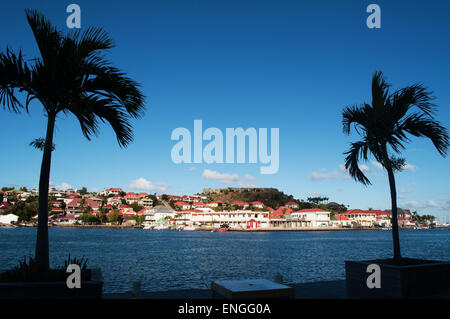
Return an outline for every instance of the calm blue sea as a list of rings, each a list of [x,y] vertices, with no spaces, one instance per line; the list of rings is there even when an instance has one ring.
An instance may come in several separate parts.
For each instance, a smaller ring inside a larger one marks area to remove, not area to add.
[[[204,288],[211,280],[262,278],[272,279],[276,274],[281,274],[286,282],[292,283],[344,279],[344,261],[390,257],[392,252],[391,231],[278,232],[252,233],[229,232],[215,233],[200,231],[156,231],[136,229],[101,229],[49,228],[51,265],[61,265],[69,254],[78,257],[88,257],[88,267],[101,267],[105,282],[104,293],[123,292],[131,289],[132,281],[142,281],[142,289],[149,291],[196,288]],[[400,230],[402,256],[443,260],[450,261],[450,229],[435,229],[433,230]],[[34,254],[36,228],[0,228],[0,270],[4,270],[16,265],[19,259]]]

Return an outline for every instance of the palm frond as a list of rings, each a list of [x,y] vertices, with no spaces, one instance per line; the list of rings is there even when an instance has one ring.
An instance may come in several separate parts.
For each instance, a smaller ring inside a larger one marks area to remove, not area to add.
[[[393,93],[390,99],[393,110],[392,110],[395,114],[395,120],[399,120],[406,115],[409,110],[414,106],[418,108],[424,113],[430,117],[433,117],[435,110],[436,105],[430,101],[435,99],[432,92],[427,90],[422,84],[416,84],[414,85],[405,87]]]
[[[343,127],[343,131],[346,135],[350,134],[352,124],[359,125],[360,128],[366,128],[368,125],[368,109],[366,105],[362,106],[355,106],[345,107],[343,111],[343,117],[342,121]]]
[[[134,118],[138,118],[142,116],[144,111],[144,96],[139,89],[139,84],[131,79],[114,67],[107,66],[103,66],[95,76],[86,80],[83,86],[83,90],[94,93],[107,98],[111,99],[112,102],[118,104],[125,109],[130,116]]]
[[[372,81],[372,107],[377,108],[384,108],[386,100],[388,100],[390,84],[386,82],[381,71],[376,71],[373,76]]]
[[[346,157],[345,167],[353,178],[358,181],[365,185],[369,185],[371,184],[370,180],[366,177],[359,167],[359,159],[367,160],[368,156],[369,146],[367,142],[357,142],[351,143],[351,147],[348,151],[344,153]]]
[[[131,119],[142,117],[145,107],[145,98],[140,89],[140,85],[118,69],[105,57],[104,51],[114,47],[114,43],[107,33],[101,28],[89,28],[84,31],[74,31],[65,36],[60,32],[41,14],[37,10],[25,10],[28,22],[32,30],[42,57],[35,59],[33,64],[29,66],[24,62],[21,52],[17,55],[8,50],[5,54],[0,53],[0,103],[11,111],[18,112],[24,107],[28,112],[28,105],[34,99],[38,99],[42,104],[49,115],[55,116],[61,111],[66,114],[71,113],[78,119],[83,134],[89,141],[93,135],[98,135],[100,122],[106,122],[113,128],[120,146],[125,148],[133,139]],[[27,92],[25,107],[18,99],[15,94],[15,90]],[[36,140],[29,144],[40,149],[44,146],[40,140]]]
[[[396,135],[402,137],[407,138],[405,132],[417,137],[426,137],[430,139],[439,153],[443,156],[446,156],[448,150],[449,144],[449,139],[447,129],[441,125],[438,121],[433,120],[428,117],[418,113],[413,113],[408,116],[399,124],[397,129],[395,132]]]
[[[56,58],[59,52],[61,42],[63,38],[62,34],[41,14],[36,10],[29,9],[25,9],[26,16],[33,33],[44,63],[51,65]]]
[[[0,102],[3,106],[5,108],[12,112],[19,113],[21,109],[25,108],[28,112],[28,104],[32,97],[30,96],[35,92],[31,89],[32,75],[31,70],[23,58],[22,52],[20,50],[17,55],[8,48],[5,53],[0,53]],[[15,94],[16,90],[28,92],[26,107],[18,100]]]

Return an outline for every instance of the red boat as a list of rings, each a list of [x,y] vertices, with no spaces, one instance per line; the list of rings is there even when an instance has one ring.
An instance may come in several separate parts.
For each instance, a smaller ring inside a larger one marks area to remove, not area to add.
[[[215,231],[219,232],[223,232],[228,231],[228,228],[220,228]]]

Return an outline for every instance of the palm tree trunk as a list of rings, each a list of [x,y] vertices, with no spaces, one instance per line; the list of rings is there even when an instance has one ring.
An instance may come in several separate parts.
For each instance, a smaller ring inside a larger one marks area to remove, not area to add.
[[[394,175],[392,167],[387,167],[389,181],[391,196],[392,222],[391,220],[392,226],[393,246],[394,256],[394,260],[400,260],[401,258],[400,245],[398,225],[398,218],[397,203],[396,188]]]
[[[53,136],[55,120],[55,115],[48,114],[48,119],[46,137],[40,174],[39,187],[39,200],[38,223],[35,254],[35,259],[40,273],[45,275],[49,269],[49,252],[48,229],[48,200],[49,184],[51,161],[51,157],[53,146]]]

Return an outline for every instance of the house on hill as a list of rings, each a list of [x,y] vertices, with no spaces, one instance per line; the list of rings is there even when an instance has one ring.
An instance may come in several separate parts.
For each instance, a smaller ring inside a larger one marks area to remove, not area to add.
[[[262,202],[258,201],[254,201],[251,203],[253,207],[260,209],[263,209],[264,208],[264,204]]]
[[[286,202],[285,206],[292,209],[297,209],[299,208],[299,204],[295,202],[291,201],[287,203]]]
[[[190,204],[189,204],[185,202],[179,201],[174,203],[175,206],[182,210],[186,210],[190,209]]]
[[[241,201],[233,201],[232,204],[233,206],[245,209],[249,207],[249,204],[247,202]]]

